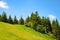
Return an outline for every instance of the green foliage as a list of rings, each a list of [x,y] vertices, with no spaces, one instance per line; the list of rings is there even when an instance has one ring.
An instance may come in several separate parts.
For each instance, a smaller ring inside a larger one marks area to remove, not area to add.
[[[32,22],[28,22],[28,25],[27,23],[28,27],[33,28],[33,26]]]
[[[43,32],[43,25],[38,25],[37,28],[38,33],[39,32]]]
[[[24,24],[28,27],[28,22],[30,22],[30,17],[28,16],[25,20]]]
[[[3,12],[1,18],[2,22],[7,22],[7,16],[5,12]]]
[[[25,24],[26,26],[31,28],[34,29],[34,30],[39,32],[48,34],[49,33],[53,34],[56,38],[56,40],[60,40],[60,27],[59,23],[57,19],[52,21],[52,25],[49,18],[50,17],[46,17],[42,16],[42,18],[39,16],[37,10],[36,12],[31,14],[31,16],[28,16],[25,20],[25,21],[24,20],[22,17],[19,19],[19,22],[15,15],[14,20],[13,20],[10,15],[8,19],[7,20],[7,16],[5,12],[2,13],[2,15],[0,15],[0,22],[7,22],[11,24],[14,24],[12,23],[17,24],[18,24],[18,23],[22,25],[24,25],[24,22]]]
[[[31,21],[33,25],[33,29],[35,29],[35,31],[38,24],[38,12],[36,10],[36,12],[31,14],[30,21]]]
[[[0,16],[0,23],[1,21],[1,14]]]
[[[46,27],[49,33],[50,31],[52,34],[52,29],[50,21],[48,17],[47,17],[45,21],[46,22],[45,25],[46,23]]]
[[[19,24],[24,25],[24,19],[21,17],[19,21]]]
[[[25,21],[26,21],[26,23],[30,22],[30,17],[28,16]]]
[[[44,31],[48,33],[51,32],[52,34],[52,29],[51,24],[48,16],[47,18],[43,16],[41,22],[42,26],[43,24],[43,29],[45,26],[46,30],[45,28],[46,31]]]
[[[30,17],[29,16],[26,18],[26,21],[25,21],[26,23],[25,23],[27,26],[31,27],[31,24],[33,29],[37,31],[39,31],[45,33],[45,32],[48,33],[48,32],[52,32],[52,27],[51,27],[51,24],[50,21],[48,17],[47,18],[45,17],[43,15],[42,20],[41,17],[39,16],[37,11],[35,13],[32,13]],[[30,25],[30,26],[29,25]],[[42,25],[42,26],[41,25]],[[41,29],[42,28],[42,29]],[[42,31],[41,31],[42,30]]]
[[[45,18],[46,17],[42,16],[41,23],[44,27],[45,25]]]
[[[15,15],[14,20],[14,24],[18,24],[18,21]]]
[[[52,23],[53,33],[56,38],[56,40],[60,40],[60,29],[58,20],[56,19],[57,20],[53,20]]]
[[[39,15],[37,18],[38,24],[42,25],[40,24],[42,24],[41,21],[41,17]]]
[[[11,14],[8,19],[8,23],[13,24],[13,19],[12,21]]]

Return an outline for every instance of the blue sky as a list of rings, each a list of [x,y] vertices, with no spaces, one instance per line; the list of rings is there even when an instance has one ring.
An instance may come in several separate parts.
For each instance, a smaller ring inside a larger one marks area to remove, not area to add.
[[[46,16],[47,18],[47,16],[52,20],[57,18],[60,22],[60,0],[1,0],[0,3],[0,15],[4,10],[6,12],[8,16],[11,15],[12,17],[13,18],[16,14],[17,18],[20,18],[21,15],[24,19],[33,12],[38,11],[39,15],[42,16]]]

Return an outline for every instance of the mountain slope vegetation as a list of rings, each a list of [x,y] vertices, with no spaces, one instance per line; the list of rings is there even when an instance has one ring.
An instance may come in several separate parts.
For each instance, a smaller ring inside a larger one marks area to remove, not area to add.
[[[23,26],[25,25],[19,25],[17,24],[13,25],[15,24],[10,24],[2,22],[0,22],[0,40],[55,40],[50,36],[49,36],[46,34],[44,34],[37,32],[34,30],[30,28]]]

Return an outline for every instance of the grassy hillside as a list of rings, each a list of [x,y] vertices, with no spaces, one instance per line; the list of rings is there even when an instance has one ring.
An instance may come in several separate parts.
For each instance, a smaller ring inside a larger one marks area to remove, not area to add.
[[[14,25],[6,23],[4,23],[0,22],[0,40],[54,40],[52,37],[45,34],[42,34],[38,32],[34,31],[34,30],[24,26],[25,25]]]

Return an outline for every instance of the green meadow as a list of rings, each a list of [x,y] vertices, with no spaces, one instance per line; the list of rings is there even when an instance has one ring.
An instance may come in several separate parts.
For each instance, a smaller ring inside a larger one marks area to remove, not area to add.
[[[14,24],[16,25],[12,24],[11,24],[0,22],[0,40],[54,40],[54,38],[51,38],[53,37],[46,35],[48,34],[43,34],[39,32],[37,32],[34,30],[25,26],[26,25],[18,25]]]

